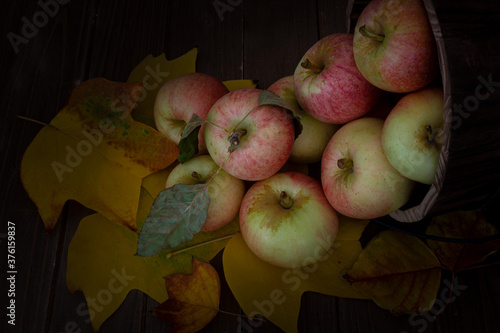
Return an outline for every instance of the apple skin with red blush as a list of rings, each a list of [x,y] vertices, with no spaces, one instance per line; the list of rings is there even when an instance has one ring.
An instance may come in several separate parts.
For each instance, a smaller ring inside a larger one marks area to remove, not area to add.
[[[155,124],[158,130],[176,144],[179,145],[180,140],[185,127],[190,120],[193,114],[205,119],[210,109],[217,100],[229,92],[226,86],[219,79],[203,73],[188,73],[172,79],[166,82],[159,90],[154,105],[154,114]],[[204,138],[204,123],[200,129],[198,137],[198,149],[200,154],[206,153],[206,148]]]
[[[259,105],[259,99],[262,89],[245,88],[235,90],[224,96],[215,103],[208,114],[204,132],[206,145],[212,159],[228,173],[239,179],[250,181],[257,181],[270,177],[279,171],[288,160],[292,150],[295,138],[295,129],[293,121],[293,117],[289,111],[282,107],[274,105]],[[228,149],[235,144],[235,148],[231,153]]]
[[[320,121],[332,124],[344,124],[368,113],[377,104],[382,91],[367,81],[357,68],[353,53],[353,34],[343,33],[336,33],[325,37],[316,42],[305,54],[296,68],[294,74],[294,89],[297,100],[304,110]]]
[[[439,72],[439,63],[436,42],[423,0],[373,0],[365,8],[360,15],[355,28],[353,48],[355,62],[363,76],[374,85],[383,90],[396,93],[407,93],[418,90],[427,86],[436,78]]]

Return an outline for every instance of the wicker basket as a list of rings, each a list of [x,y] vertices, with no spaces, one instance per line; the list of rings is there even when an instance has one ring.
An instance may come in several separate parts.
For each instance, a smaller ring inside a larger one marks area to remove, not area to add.
[[[443,146],[440,157],[436,176],[432,185],[419,187],[408,204],[389,215],[398,222],[417,222],[433,216],[460,209],[478,209],[500,189],[500,47],[500,5],[484,0],[478,2],[423,0],[435,35],[438,50],[442,84],[444,92],[444,125]],[[350,1],[348,8],[349,28],[352,33],[360,13],[370,1]]]

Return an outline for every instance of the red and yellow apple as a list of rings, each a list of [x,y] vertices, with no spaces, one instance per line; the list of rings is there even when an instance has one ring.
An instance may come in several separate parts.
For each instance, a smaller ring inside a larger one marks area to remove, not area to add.
[[[273,83],[268,89],[276,94],[286,102],[300,117],[300,122],[302,126],[302,130],[300,134],[295,140],[294,145],[289,160],[296,163],[301,163],[308,164],[320,161],[324,149],[333,135],[340,125],[326,123],[316,119],[302,109],[298,103],[294,93],[294,77],[291,75],[282,78]]]
[[[316,42],[305,54],[296,68],[294,74],[294,92],[300,106],[315,118],[326,123],[343,124],[363,116],[373,108],[379,98],[381,91],[366,80],[357,68],[353,54],[353,34],[337,33],[325,37]]]
[[[206,145],[212,159],[228,173],[239,179],[251,181],[257,181],[270,177],[280,170],[288,159],[292,151],[295,135],[293,119],[288,110],[275,105],[259,105],[260,89],[245,88],[232,91],[221,98],[214,104],[208,114],[204,132]],[[228,158],[231,145],[237,147]]]
[[[222,227],[232,221],[238,216],[239,208],[245,192],[245,185],[243,181],[230,175],[223,170],[220,170],[207,187],[207,191],[210,201],[208,206],[207,217],[205,223],[200,231],[205,232],[213,231]],[[183,164],[179,164],[172,170],[167,179],[166,188],[169,188],[177,184],[188,184],[186,185],[206,183],[211,180],[219,169],[219,167],[212,159],[209,155],[199,155],[189,160]]]
[[[366,219],[381,217],[398,209],[408,201],[413,191],[415,183],[402,175],[390,164],[385,155],[381,141],[382,130],[384,121],[376,118],[360,118],[345,125],[336,132],[326,148],[322,158],[321,167],[321,181],[325,194],[333,208],[342,214],[353,218]]]
[[[365,8],[360,15],[355,28],[353,49],[355,62],[359,70],[368,81],[381,89],[392,92],[406,93],[420,89],[430,84],[438,74],[438,59],[436,43],[423,1],[419,0],[372,0]]]
[[[298,172],[285,172],[276,174],[269,178],[253,184],[244,196],[239,213],[241,233],[246,243],[253,253],[264,261],[277,266],[291,268],[303,266],[314,263],[321,259],[333,244],[338,232],[338,215],[328,202],[318,181],[311,177]]]
[[[210,109],[216,101],[224,95],[228,93],[228,90],[222,82],[216,78],[203,73],[188,73],[180,76],[166,82],[159,90],[154,105],[154,114],[156,129],[178,145],[181,139],[182,134],[186,125],[194,114],[205,119]],[[198,139],[199,154],[206,153],[203,131],[204,131],[204,125],[202,125],[199,132]]]
[[[444,96],[443,89],[439,87],[429,87],[408,94],[399,101],[389,114],[384,123],[381,139],[385,154],[391,165],[407,178],[426,184],[430,184],[434,181],[442,146],[442,142],[444,115]]]

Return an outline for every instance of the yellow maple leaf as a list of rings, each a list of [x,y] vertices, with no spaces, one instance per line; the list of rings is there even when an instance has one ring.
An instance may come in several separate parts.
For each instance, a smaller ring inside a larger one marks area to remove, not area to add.
[[[228,80],[223,82],[223,84],[227,87],[229,91],[233,91],[238,89],[249,88],[256,88],[257,82],[254,80]]]
[[[113,223],[101,215],[97,213],[86,217],[81,220],[77,230],[68,247],[68,261],[66,275],[67,288],[72,292],[82,290],[87,301],[88,312],[94,331],[98,330],[102,324],[120,305],[132,289],[139,289],[158,302],[164,302],[168,297],[164,284],[164,277],[170,273],[171,266],[163,265],[166,255],[147,258],[141,258],[134,256],[136,249],[137,234],[117,224]],[[141,196],[138,220],[144,220],[154,199],[150,194],[143,190]]]
[[[208,261],[224,248],[228,240],[239,228],[237,220],[220,229],[209,233],[199,233],[189,242],[169,251],[163,251],[155,256],[147,257],[136,256],[138,238],[138,234],[109,220],[97,213],[82,219],[69,245],[66,278],[68,289],[72,292],[79,290],[83,292],[87,300],[88,311],[94,331],[97,331],[105,320],[116,311],[131,289],[138,289],[145,293],[159,303],[165,302],[168,298],[164,277],[174,274],[190,274],[192,270],[192,258]],[[153,196],[142,187],[137,218],[137,224],[140,229],[149,212],[154,200]],[[161,173],[155,173],[148,182],[161,181],[165,175]]]
[[[241,234],[232,238],[226,246],[223,256],[223,261],[225,276],[231,290],[244,312],[251,318],[259,314],[264,316],[286,332],[296,332],[302,294],[307,291],[317,292],[333,296],[363,299],[369,298],[352,288],[350,284],[341,277],[341,273],[352,266],[362,249],[359,240],[361,234],[368,223],[366,220],[355,220],[340,215],[339,224],[339,231],[334,245],[319,262],[301,268],[289,269],[282,268],[266,263],[255,256],[247,246]]]
[[[178,152],[177,146],[151,127],[136,121],[130,116],[130,112],[143,88],[143,83],[120,83],[98,78],[85,81],[73,91],[66,105],[53,119],[50,123],[42,128],[25,151],[21,164],[21,178],[24,188],[36,205],[47,230],[51,230],[56,225],[61,211],[66,201],[75,200],[115,222],[122,224],[133,230],[137,230],[135,222],[142,178],[168,166],[176,159]]]
[[[179,163],[178,161],[174,161],[171,165],[164,169],[150,175],[142,179],[142,185],[155,199],[161,191],[165,189],[167,179],[171,172]]]
[[[139,98],[137,105],[133,111],[133,118],[155,128],[154,107],[157,94],[162,85],[168,81],[182,75],[195,72],[195,66],[198,49],[194,48],[185,54],[173,60],[168,60],[163,52],[158,56],[149,55],[140,62],[130,73],[127,82],[143,82],[146,87]],[[257,84],[255,80],[236,80],[228,80],[223,82],[230,91],[243,88],[255,88]]]
[[[164,83],[172,79],[181,75],[195,72],[195,66],[198,49],[194,48],[181,56],[172,60],[167,60],[164,52],[158,56],[149,55],[136,65],[129,75],[127,82],[143,82],[145,88],[140,96],[136,107],[133,112],[134,118],[152,127],[155,127],[154,118],[154,105],[158,91]]]

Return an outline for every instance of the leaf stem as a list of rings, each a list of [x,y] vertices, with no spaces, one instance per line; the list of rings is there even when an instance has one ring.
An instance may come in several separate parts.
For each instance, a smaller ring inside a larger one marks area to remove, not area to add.
[[[172,252],[167,254],[167,259],[168,259],[178,254],[194,249],[200,247],[216,242],[232,238],[232,237],[237,234],[233,234],[225,236],[219,238],[204,242],[176,251]]]
[[[231,155],[231,153],[228,153],[228,154],[223,162],[219,168],[207,183],[207,184],[211,182],[219,173],[223,168],[226,163],[230,157]]]
[[[205,120],[205,122],[210,124],[218,128],[223,130],[227,133],[230,133],[230,131],[219,125],[211,121],[207,120]]]
[[[30,118],[22,116],[17,115],[17,119],[18,118],[32,122],[43,126],[48,126],[53,127],[49,124],[47,124],[37,120]]]
[[[452,295],[453,295],[453,291],[455,278],[455,273],[452,273],[452,277],[451,284],[448,296],[446,300],[446,302],[442,308],[434,315],[434,319],[435,319],[443,312],[446,307],[450,304]]]
[[[263,317],[256,317],[252,319],[249,316],[240,314],[234,313],[231,312],[218,309],[218,312],[225,314],[234,316],[238,317],[245,318],[252,320],[256,320],[265,321],[267,320]]]
[[[70,133],[67,133],[56,127],[50,124],[45,123],[34,119],[22,116],[17,115],[16,117],[20,119],[24,120],[41,125],[47,127],[49,127],[58,131],[76,140],[81,140],[81,138],[79,138],[76,136]]]
[[[209,309],[225,314],[248,319],[253,320],[267,321],[267,319],[262,316],[254,316],[254,318],[250,318],[249,316],[235,313],[227,311],[225,311],[215,307],[205,305],[193,304],[187,302],[181,301],[176,301],[179,303],[191,306],[195,306],[197,307]]]
[[[260,106],[267,105],[275,105],[292,111],[292,108],[288,104],[288,103],[275,93],[268,90],[262,90],[259,96],[259,100],[256,106],[254,107],[239,121],[230,134],[230,136],[234,134],[237,130],[240,125],[244,122],[253,111]]]
[[[206,189],[219,173],[222,169],[225,164],[229,158],[231,154],[230,152],[222,164],[214,174],[206,183],[202,189],[200,190],[192,201],[191,204],[195,202],[200,194]],[[194,178],[193,174],[192,175]]]
[[[248,117],[256,108],[260,106],[260,104],[256,104],[258,105],[256,106],[249,111],[238,123],[233,129],[230,133],[230,135],[234,134],[243,121],[245,121]]]
[[[189,206],[190,207],[205,190],[211,183],[215,177],[219,174],[220,170],[222,170],[223,167],[229,158],[231,154],[230,152],[222,164],[219,168],[214,174],[205,184],[203,187],[196,195]],[[179,217],[179,218],[184,215],[184,213],[189,209],[188,207]]]
[[[458,272],[469,270],[471,270],[488,267],[498,265],[500,264],[500,261],[496,261],[498,262],[493,262],[484,264],[471,266],[460,269]]]

